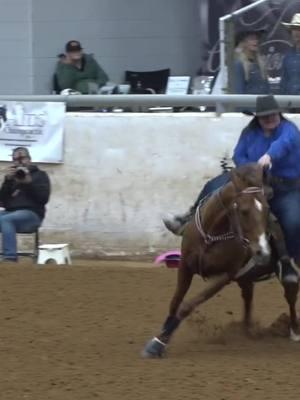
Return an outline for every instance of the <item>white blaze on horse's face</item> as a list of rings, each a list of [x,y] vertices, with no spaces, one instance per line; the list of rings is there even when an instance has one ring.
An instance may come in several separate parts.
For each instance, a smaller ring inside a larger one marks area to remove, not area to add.
[[[268,242],[267,237],[265,233],[262,233],[259,237],[258,242],[259,248],[260,248],[263,255],[265,256],[269,256],[270,254],[270,247]],[[263,210],[263,206],[261,202],[258,200],[256,199],[254,200],[256,209],[260,212],[264,211]]]
[[[255,207],[256,207],[258,211],[262,212],[263,211],[263,207],[261,202],[259,200],[255,199]]]
[[[259,238],[258,243],[262,253],[265,256],[269,256],[270,254],[270,247],[265,233],[264,233],[259,236]]]

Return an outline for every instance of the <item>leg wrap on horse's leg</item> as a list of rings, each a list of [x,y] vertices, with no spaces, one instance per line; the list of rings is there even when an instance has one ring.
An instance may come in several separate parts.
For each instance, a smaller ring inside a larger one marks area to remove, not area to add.
[[[174,331],[176,330],[179,325],[181,321],[175,316],[168,316],[166,320],[163,325],[162,331],[162,335],[167,337],[171,336]]]

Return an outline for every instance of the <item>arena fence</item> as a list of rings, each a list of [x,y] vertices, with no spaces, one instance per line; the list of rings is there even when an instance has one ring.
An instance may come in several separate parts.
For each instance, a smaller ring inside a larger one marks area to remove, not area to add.
[[[253,95],[6,95],[0,95],[0,103],[6,101],[51,102],[65,102],[68,107],[90,107],[99,108],[114,107],[116,108],[133,107],[202,107],[206,106],[215,107],[216,110],[231,110],[236,107],[254,107],[257,96]],[[290,109],[300,108],[300,96],[275,96],[282,109],[286,111]]]

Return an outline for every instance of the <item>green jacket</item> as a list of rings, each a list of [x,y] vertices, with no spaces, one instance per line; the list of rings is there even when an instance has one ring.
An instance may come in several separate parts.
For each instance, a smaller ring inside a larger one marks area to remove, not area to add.
[[[99,65],[92,55],[83,54],[83,70],[79,69],[71,64],[65,64],[61,62],[57,62],[56,73],[57,81],[59,86],[61,90],[65,89],[70,88],[83,94],[89,94],[89,87],[88,83],[90,82],[98,84],[99,87],[103,86],[109,80],[108,76],[105,72]]]

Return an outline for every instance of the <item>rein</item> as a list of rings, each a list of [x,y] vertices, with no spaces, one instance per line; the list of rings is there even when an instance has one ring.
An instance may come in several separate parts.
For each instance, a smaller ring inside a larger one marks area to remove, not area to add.
[[[196,226],[206,245],[210,245],[218,242],[230,240],[237,238],[240,240],[244,247],[248,247],[249,243],[249,240],[243,236],[242,229],[239,220],[237,210],[237,205],[235,202],[233,205],[233,219],[234,225],[236,229],[236,233],[232,231],[217,235],[213,235],[205,232],[203,226],[201,219],[201,214],[200,210],[202,205],[201,203],[197,208],[195,214],[195,222]],[[248,187],[241,191],[237,193],[237,197],[245,194],[250,194],[263,193],[263,189],[259,187]],[[230,217],[228,214],[228,210],[225,206],[222,200],[220,190],[217,193],[220,203],[225,210],[227,211],[227,215]]]

